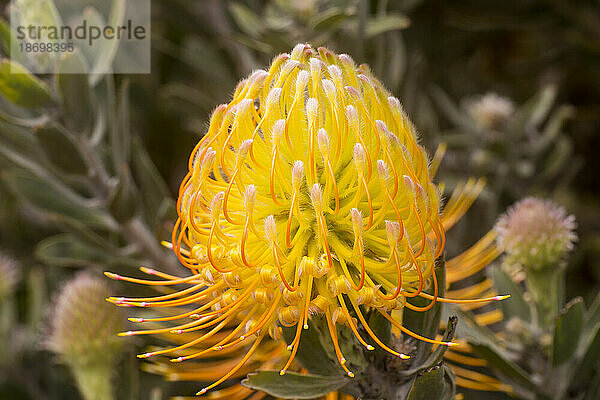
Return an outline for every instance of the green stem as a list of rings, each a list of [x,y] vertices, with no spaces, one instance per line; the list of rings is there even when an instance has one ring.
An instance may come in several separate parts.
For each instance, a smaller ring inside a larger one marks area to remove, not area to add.
[[[530,269],[527,273],[527,284],[537,308],[538,318],[538,322],[540,326],[544,330],[552,326],[564,302],[564,273],[563,269],[557,268],[552,270],[547,269],[537,270]]]
[[[91,365],[93,366],[79,367],[73,367],[72,369],[76,379],[78,387],[84,399],[85,400],[112,400],[114,399],[111,380],[112,368],[101,365]]]

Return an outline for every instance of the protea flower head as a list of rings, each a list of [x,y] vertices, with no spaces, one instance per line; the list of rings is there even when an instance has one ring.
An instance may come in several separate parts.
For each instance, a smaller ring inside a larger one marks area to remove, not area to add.
[[[73,368],[78,368],[101,364],[111,365],[125,344],[116,337],[117,333],[124,329],[124,318],[121,312],[104,301],[110,290],[108,285],[101,279],[82,273],[66,284],[58,297],[51,315],[50,335],[47,344],[50,349],[59,355],[68,364]]]
[[[148,269],[142,270],[164,280],[141,280],[108,273],[108,277],[152,285],[192,284],[187,289],[152,299],[112,298],[108,300],[124,306],[160,307],[198,304],[193,310],[173,316],[149,319],[135,318],[139,322],[192,319],[168,328],[124,333],[128,335],[155,333],[189,334],[205,329],[209,332],[173,348],[155,351],[142,356],[181,352],[209,339],[234,320],[239,325],[207,349],[172,359],[175,363],[252,342],[247,354],[221,378],[198,393],[202,394],[234,375],[253,354],[267,335],[279,340],[282,326],[295,328],[294,338],[287,346],[290,353],[280,372],[285,375],[297,352],[303,330],[309,328],[312,315],[324,315],[339,363],[349,377],[354,377],[339,346],[336,324],[347,325],[365,348],[373,350],[362,334],[396,357],[409,358],[378,339],[364,317],[363,309],[376,309],[403,332],[421,340],[449,345],[409,331],[390,314],[405,307],[418,311],[428,311],[439,298],[433,261],[443,253],[445,238],[444,227],[440,217],[440,196],[430,177],[428,155],[418,143],[417,133],[397,100],[371,74],[367,65],[356,66],[350,57],[300,43],[290,53],[276,56],[268,70],[258,70],[239,83],[230,102],[216,107],[207,132],[192,152],[189,162],[189,170],[180,187],[177,210],[179,215],[170,246],[191,275],[181,278]],[[419,296],[430,300],[427,306],[412,305],[410,299]],[[453,215],[461,213],[460,205]]]
[[[498,237],[498,246],[506,252],[508,264],[516,264],[525,268],[540,269],[547,267],[556,267],[560,262],[565,254],[573,248],[573,244],[577,240],[575,216],[567,214],[564,208],[557,205],[551,201],[532,197],[528,197],[518,202],[507,210],[499,219],[495,227]]]
[[[466,108],[468,113],[471,117],[481,128],[488,129],[496,129],[500,127],[513,115],[515,107],[512,101],[508,97],[501,96],[496,93],[491,92],[484,95],[473,98],[467,101]]]

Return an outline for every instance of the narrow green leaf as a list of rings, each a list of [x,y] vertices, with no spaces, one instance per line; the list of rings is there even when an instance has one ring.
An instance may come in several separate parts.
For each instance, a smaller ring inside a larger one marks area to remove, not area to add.
[[[538,388],[525,371],[519,366],[508,359],[496,346],[492,345],[473,342],[469,342],[475,353],[487,361],[491,369],[495,370],[501,375],[505,377],[513,383],[523,387],[527,390],[538,392]]]
[[[348,19],[352,15],[346,11],[336,7],[332,7],[312,17],[308,23],[308,26],[312,29],[317,32],[321,32],[335,29],[342,23]]]
[[[445,381],[444,378],[444,368],[440,365],[438,365],[429,369],[416,377],[411,390],[408,395],[407,400],[418,400],[441,399],[444,392]]]
[[[422,372],[424,369],[432,368],[442,362],[443,357],[448,347],[448,346],[439,345],[429,356],[425,361],[414,367],[403,372],[404,375],[410,375]],[[454,338],[459,321],[458,316],[450,316],[447,325],[446,330],[443,336],[442,341],[449,342]]]
[[[410,26],[410,20],[407,16],[400,14],[389,14],[384,16],[378,17],[367,21],[365,33],[367,38],[371,38],[386,32],[405,29]]]
[[[35,254],[38,259],[48,265],[63,267],[88,267],[94,265],[101,265],[106,266],[110,257],[106,251],[82,242],[73,234],[66,233],[52,236],[38,243],[35,250]]]
[[[330,376],[310,375],[289,372],[282,376],[276,371],[257,371],[259,372],[249,374],[247,378],[242,381],[242,385],[249,388],[257,390],[261,390],[272,396],[287,399],[311,399],[325,395],[340,388],[348,383],[349,379],[344,377],[335,378]]]
[[[151,224],[155,223],[159,214],[161,207],[165,200],[172,198],[171,194],[167,185],[149,156],[140,140],[137,138],[132,139],[132,173],[140,191],[141,199],[144,203],[144,212],[147,221]]]
[[[73,174],[85,174],[88,168],[80,151],[73,137],[60,126],[56,124],[51,124],[39,128],[34,131],[38,140],[46,155],[49,161],[62,171]]]
[[[233,18],[238,26],[244,33],[253,38],[258,38],[264,30],[264,25],[261,21],[261,18],[249,8],[242,4],[238,3],[229,3],[229,10]]]
[[[65,115],[65,122],[76,132],[81,133],[92,125],[92,116],[91,95],[87,76],[88,68],[87,62],[78,50],[71,53],[64,53],[58,61],[57,69],[55,77],[56,81],[56,85],[60,93]]]
[[[578,297],[569,302],[560,313],[556,320],[554,334],[552,354],[552,362],[555,367],[561,364],[573,356],[578,345],[581,333],[583,328],[585,311],[583,299]]]
[[[26,68],[14,61],[5,59],[0,62],[0,93],[13,103],[26,108],[38,108],[47,105],[51,100],[50,88],[42,81],[30,73]]]
[[[140,202],[139,194],[127,165],[124,165],[121,171],[117,185],[109,201],[109,210],[116,221],[121,223],[126,222],[138,214]]]
[[[512,297],[503,300],[498,303],[503,312],[506,320],[513,318],[519,318],[524,321],[531,322],[530,306],[524,300],[522,288],[517,284],[503,271],[498,267],[494,267],[491,272],[495,288],[500,295],[508,294]]]
[[[333,375],[336,377],[343,375],[343,371],[340,367],[334,354],[331,342],[328,332],[321,332],[321,328],[326,329],[326,322],[323,317],[312,317],[309,323],[309,329],[302,332],[299,348],[296,356],[307,370],[312,374],[316,374],[326,376]],[[287,343],[290,343],[294,335],[293,329],[283,329]],[[327,343],[322,342],[322,338],[329,339]]]
[[[119,172],[128,162],[130,155],[131,137],[129,119],[129,103],[128,90],[129,84],[127,80],[121,86],[118,92],[118,98],[116,114],[111,129],[111,146],[114,170]]]
[[[94,86],[104,74],[99,73],[99,71],[105,72],[109,70],[118,49],[119,41],[117,40],[103,40],[100,44],[96,59],[96,63],[92,66],[90,79],[90,83]],[[108,26],[121,26],[124,19],[126,4],[126,0],[112,0],[111,5],[111,10],[108,19]]]
[[[591,330],[590,334],[583,338],[577,351],[577,356],[581,361],[578,362],[573,369],[572,385],[585,385],[598,367],[598,361],[600,358],[600,322]]]
[[[79,196],[66,187],[61,186],[57,183],[52,183],[27,172],[18,170],[3,172],[2,177],[8,185],[11,190],[20,198],[28,202],[33,206],[40,210],[51,214],[56,213],[82,221],[91,227],[110,229],[114,229],[114,221],[103,211],[91,205]]]

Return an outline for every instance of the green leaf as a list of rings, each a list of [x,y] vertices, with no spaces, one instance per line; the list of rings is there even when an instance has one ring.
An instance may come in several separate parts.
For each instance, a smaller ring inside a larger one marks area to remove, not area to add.
[[[325,395],[340,388],[348,383],[349,379],[344,377],[335,378],[330,376],[310,375],[288,372],[284,376],[280,376],[279,371],[257,371],[259,372],[249,374],[247,378],[242,381],[242,385],[249,388],[263,391],[272,396],[287,399],[311,399]]]
[[[33,206],[44,212],[51,214],[58,214],[81,221],[91,227],[97,227],[111,230],[115,227],[114,220],[103,211],[59,183],[44,179],[27,172],[19,170],[3,172],[2,177],[8,185],[11,190],[20,198],[28,202]]]
[[[584,333],[589,334],[594,329],[597,324],[600,324],[600,292],[599,292],[590,307],[587,311],[585,320],[585,324]]]
[[[128,81],[124,81],[118,93],[118,100],[116,114],[111,129],[111,145],[113,164],[116,171],[120,171],[128,162],[130,154],[131,139],[130,137],[129,110],[129,104],[128,89],[129,85]]]
[[[524,321],[531,322],[530,306],[524,300],[522,288],[517,284],[500,268],[497,267],[492,269],[492,279],[497,292],[503,295],[508,293],[511,297],[503,300],[498,303],[508,321],[511,318],[519,318]]]
[[[598,367],[598,361],[600,358],[600,322],[592,330],[589,335],[583,338],[577,351],[577,355],[581,360],[573,369],[573,377],[572,384],[577,385],[586,385],[588,381]]]
[[[583,299],[579,297],[569,302],[560,313],[556,320],[554,332],[552,355],[552,362],[555,367],[561,364],[573,356],[577,347],[583,327],[585,311]]]
[[[233,18],[238,26],[244,33],[253,38],[258,38],[264,30],[264,24],[261,22],[261,18],[249,8],[239,3],[229,3],[229,10]]]
[[[308,26],[313,30],[317,32],[329,31],[337,28],[337,27],[352,15],[348,12],[336,7],[332,7],[312,17],[308,23]]]
[[[128,221],[137,215],[139,211],[139,207],[140,203],[139,194],[127,165],[123,165],[116,188],[109,201],[109,210],[117,222],[123,223]]]
[[[117,40],[104,40],[100,42],[100,47],[97,54],[96,62],[92,67],[90,81],[93,87],[104,75],[100,72],[105,72],[109,70],[118,49],[119,41]],[[111,10],[108,19],[107,26],[118,26],[122,25],[125,16],[126,0],[112,0],[111,5]]]
[[[13,103],[26,108],[38,108],[47,105],[51,100],[50,88],[42,81],[30,73],[26,68],[14,61],[8,60],[2,60],[0,63],[0,93]]]
[[[386,32],[405,29],[410,26],[410,20],[407,16],[400,14],[390,14],[383,16],[372,19],[367,22],[365,30],[365,34],[367,38],[371,38]]]
[[[501,375],[507,378],[511,382],[531,391],[538,391],[538,390],[535,384],[521,367],[511,361],[494,345],[468,341],[476,354],[487,361],[491,369],[495,370]]]
[[[73,174],[85,174],[88,169],[83,157],[73,137],[60,126],[56,124],[51,124],[39,128],[34,131],[38,140],[48,159],[53,164],[62,171]]]
[[[53,236],[43,240],[36,246],[35,254],[38,259],[48,265],[63,267],[88,267],[92,265],[101,265],[105,267],[110,258],[107,252],[99,248],[87,244],[81,241],[73,234],[66,233]]]
[[[144,213],[148,222],[152,225],[157,219],[165,200],[170,200],[172,197],[168,187],[154,164],[147,153],[142,143],[137,137],[132,140],[132,174],[139,188],[142,199],[144,203]]]
[[[449,346],[439,345],[429,356],[425,361],[410,369],[403,371],[403,375],[410,375],[414,374],[419,373],[426,369],[431,368],[439,364],[442,360],[445,353]],[[449,342],[454,338],[459,321],[457,316],[450,316],[447,325],[446,330],[443,336],[442,341]]]
[[[407,400],[416,400],[443,399],[444,388],[446,384],[444,378],[445,372],[443,366],[439,365],[428,370],[417,376],[408,395]]]
[[[333,350],[330,337],[327,331],[323,332],[322,329],[326,329],[326,322],[323,317],[312,317],[309,323],[309,329],[302,332],[299,348],[296,356],[307,370],[312,374],[328,376],[332,375],[336,377],[343,376],[343,371],[336,360]],[[287,342],[290,343],[294,335],[294,329],[284,329],[283,332]],[[328,339],[326,343],[322,343],[322,338]]]
[[[71,53],[64,53],[60,58],[58,62],[56,74],[56,85],[60,94],[65,114],[65,122],[74,130],[78,133],[81,133],[92,125],[92,116],[91,95],[87,76],[88,68],[87,62],[78,50]]]

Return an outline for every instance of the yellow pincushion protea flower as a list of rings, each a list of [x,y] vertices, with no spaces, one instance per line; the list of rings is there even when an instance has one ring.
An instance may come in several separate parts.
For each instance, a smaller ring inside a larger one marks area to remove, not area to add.
[[[250,359],[267,335],[279,340],[282,326],[295,328],[295,336],[287,348],[291,353],[281,369],[282,376],[288,370],[297,352],[303,329],[308,329],[311,315],[324,314],[340,366],[352,377],[338,343],[336,323],[346,325],[367,349],[374,350],[359,333],[359,324],[370,338],[386,351],[401,358],[410,358],[384,344],[368,326],[360,306],[377,309],[402,332],[424,341],[446,345],[452,344],[423,337],[405,328],[391,313],[404,307],[425,312],[438,301],[453,301],[439,297],[433,262],[444,251],[445,231],[440,215],[440,195],[429,174],[428,158],[398,100],[390,95],[365,66],[356,67],[350,57],[300,43],[289,53],[276,57],[268,71],[257,70],[239,84],[230,103],[216,107],[209,128],[190,156],[189,170],[180,187],[177,209],[179,216],[174,228],[171,247],[192,275],[181,278],[146,269],[150,273],[165,279],[161,281],[133,279],[107,274],[113,278],[152,285],[192,284],[186,289],[150,299],[110,298],[115,303],[126,306],[173,307],[197,304],[198,308],[172,316],[135,321],[192,320],[166,328],[124,333],[128,335],[155,333],[187,334],[202,331],[202,335],[177,346],[141,355],[173,354],[198,345],[221,332],[228,333],[204,350],[172,359],[177,363],[252,342],[246,354],[218,380],[200,391],[200,395],[231,377]],[[425,308],[412,305],[410,299],[419,296],[431,300]],[[232,323],[238,324],[233,330],[223,329]],[[423,291],[432,285],[433,295]],[[498,300],[496,296],[479,301]]]

